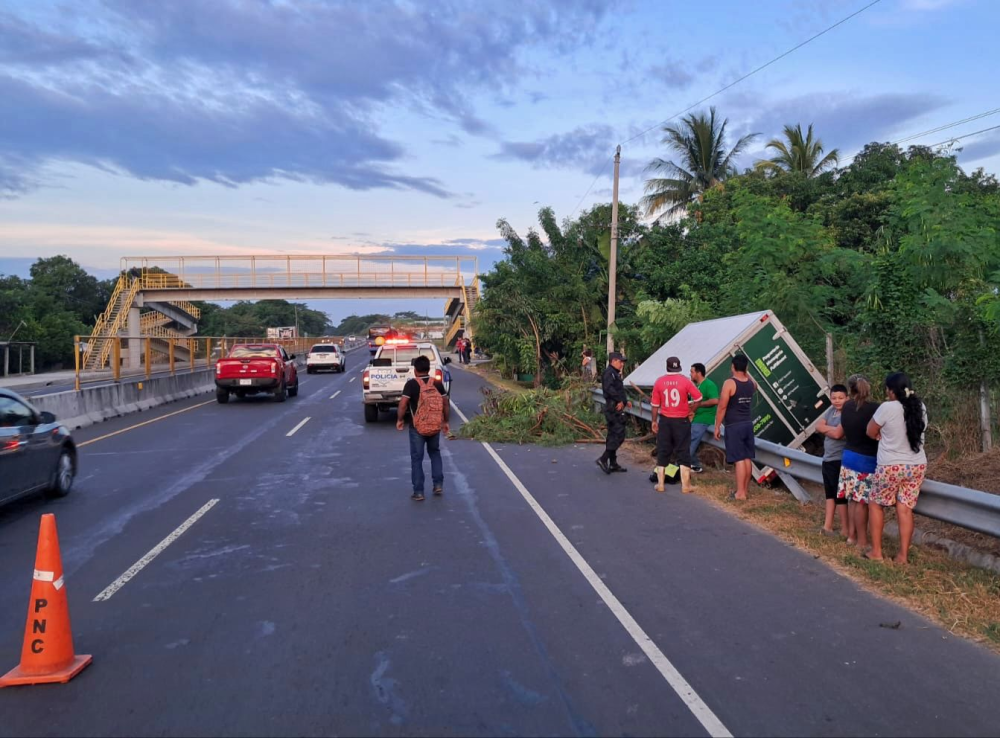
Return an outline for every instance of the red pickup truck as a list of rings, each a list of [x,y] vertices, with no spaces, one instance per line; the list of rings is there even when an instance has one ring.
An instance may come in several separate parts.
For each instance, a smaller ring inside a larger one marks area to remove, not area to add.
[[[221,404],[227,403],[234,392],[238,398],[262,392],[271,392],[276,402],[284,402],[287,396],[295,397],[298,393],[299,384],[294,354],[288,355],[282,346],[275,344],[238,344],[233,346],[228,357],[217,361],[215,381],[217,402]]]

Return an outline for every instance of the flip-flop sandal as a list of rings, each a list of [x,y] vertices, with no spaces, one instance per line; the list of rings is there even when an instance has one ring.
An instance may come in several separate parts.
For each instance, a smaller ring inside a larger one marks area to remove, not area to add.
[[[869,552],[865,551],[860,554],[861,558],[874,562],[880,563],[884,563],[884,558],[874,558],[869,555]]]
[[[737,499],[735,490],[729,491],[728,498],[732,500],[736,500]]]
[[[834,531],[830,531],[823,528],[820,529],[822,535],[829,537],[839,538],[839,534]]]

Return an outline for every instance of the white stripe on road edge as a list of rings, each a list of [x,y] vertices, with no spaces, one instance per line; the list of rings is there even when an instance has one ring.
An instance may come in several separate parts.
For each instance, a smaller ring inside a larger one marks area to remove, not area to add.
[[[618,620],[707,732],[715,738],[733,738],[728,730],[630,614],[566,537],[518,478],[489,444],[482,441],[483,446],[539,518],[567,555]],[[469,421],[455,403],[450,403],[464,423]]]
[[[349,382],[353,382],[358,377],[354,376],[353,375],[349,381]]]
[[[332,400],[336,398],[340,393],[341,395],[341,390],[339,390],[333,394],[329,399]]]
[[[130,580],[151,562],[165,549],[219,502],[219,499],[211,499],[169,535],[158,544],[104,590],[94,598],[93,602],[105,601],[109,599]]]
[[[307,417],[303,420],[290,431],[286,435],[286,437],[291,437],[307,423],[311,418]]]

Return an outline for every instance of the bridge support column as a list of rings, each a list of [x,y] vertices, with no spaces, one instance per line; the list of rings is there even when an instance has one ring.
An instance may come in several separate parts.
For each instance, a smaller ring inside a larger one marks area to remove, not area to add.
[[[126,334],[129,338],[127,345],[128,354],[127,359],[127,369],[140,369],[142,365],[142,360],[143,352],[142,341],[138,338],[141,334],[140,311],[139,307],[130,307]]]

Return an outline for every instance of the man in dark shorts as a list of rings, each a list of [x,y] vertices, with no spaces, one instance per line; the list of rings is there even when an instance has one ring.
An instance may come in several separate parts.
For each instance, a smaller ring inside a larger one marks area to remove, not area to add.
[[[749,361],[745,355],[740,354],[732,358],[732,377],[724,382],[720,395],[716,416],[714,438],[719,441],[722,437],[721,428],[725,425],[726,462],[734,464],[736,475],[736,490],[729,495],[733,498],[743,500],[747,499],[752,471],[752,460],[755,454],[752,411],[756,385],[747,372]]]
[[[631,403],[627,398],[621,374],[624,366],[624,356],[618,352],[612,352],[609,356],[609,365],[602,377],[602,388],[605,401],[605,416],[607,424],[606,450],[595,462],[606,474],[628,471],[617,461],[617,451],[625,440],[626,432],[626,408],[631,407]]]
[[[659,378],[654,385],[651,399],[653,419],[652,428],[657,438],[657,479],[656,492],[665,492],[664,484],[667,466],[671,463],[671,458],[675,453],[680,471],[683,493],[692,494],[690,448],[691,440],[690,403],[700,401],[703,396],[691,380],[682,374],[682,365],[679,357],[669,357],[666,362],[667,374]]]

